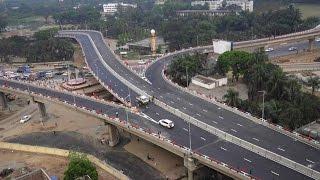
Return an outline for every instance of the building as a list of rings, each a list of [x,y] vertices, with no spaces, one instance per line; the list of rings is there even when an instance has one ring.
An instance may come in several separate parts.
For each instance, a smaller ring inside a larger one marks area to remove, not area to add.
[[[180,11],[176,11],[177,15],[182,17],[191,16],[196,16],[200,15],[205,16],[224,16],[226,15],[235,13],[235,14],[239,13],[237,11],[223,10],[178,10]]]
[[[207,89],[211,89],[222,86],[227,85],[227,77],[217,76],[217,75],[213,77],[207,77],[200,75],[196,75],[196,76],[192,78],[191,83],[192,83],[196,85]]]
[[[143,55],[150,54],[151,50],[150,38],[147,38],[140,41],[132,43],[127,43],[126,45],[119,48],[121,50],[126,50],[138,52]],[[156,46],[161,52],[162,53],[166,52],[167,48],[167,45],[162,37],[156,37]]]
[[[167,1],[165,0],[155,0],[155,4],[158,5],[162,5]]]
[[[117,12],[119,7],[121,7],[125,9],[128,8],[135,8],[138,6],[135,4],[128,4],[124,3],[120,2],[122,3],[113,3],[103,4],[103,13],[108,15],[112,15]]]
[[[198,5],[202,5],[202,6],[206,4],[206,2],[209,6],[209,9],[212,10],[216,10],[221,9],[224,5],[225,2],[225,6],[236,5],[240,7],[241,7],[242,10],[252,12],[253,10],[253,0],[197,0],[192,2],[191,3],[192,6]]]

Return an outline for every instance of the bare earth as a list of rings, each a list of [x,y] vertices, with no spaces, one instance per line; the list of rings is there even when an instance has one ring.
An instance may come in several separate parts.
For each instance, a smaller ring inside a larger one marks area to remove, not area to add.
[[[56,176],[60,179],[63,179],[63,174],[67,167],[68,163],[68,159],[66,158],[54,156],[39,154],[23,152],[6,150],[4,149],[0,149],[0,170],[4,169],[5,168],[9,168],[17,169],[25,167],[32,168],[30,169],[35,170],[40,168],[44,169],[49,176]],[[99,179],[116,179],[112,176],[99,168],[97,170],[99,175]]]

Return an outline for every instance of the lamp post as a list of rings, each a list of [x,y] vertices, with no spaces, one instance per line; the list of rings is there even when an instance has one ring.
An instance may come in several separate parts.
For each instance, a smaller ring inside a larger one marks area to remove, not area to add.
[[[190,122],[188,122],[188,126],[189,130],[188,128],[189,138],[189,149],[191,155],[192,150],[192,146],[191,133],[191,126]]]
[[[186,84],[188,88],[188,67],[186,67],[186,79],[187,81]]]
[[[263,97],[263,104],[262,115],[262,119],[264,119],[265,113],[265,104],[264,106],[265,101],[265,97],[266,91],[264,90],[260,91],[257,92],[262,93]]]

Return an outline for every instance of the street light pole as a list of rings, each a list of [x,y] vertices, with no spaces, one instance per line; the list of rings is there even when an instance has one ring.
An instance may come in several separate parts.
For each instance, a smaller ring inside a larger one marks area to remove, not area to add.
[[[262,93],[263,97],[263,104],[262,115],[262,119],[264,119],[265,115],[265,97],[266,91],[264,90],[262,91],[257,91],[261,93]]]
[[[188,67],[186,67],[186,78],[187,82],[186,83],[188,88],[189,83],[188,85]]]
[[[191,126],[189,121],[188,124],[189,128],[188,126],[189,130],[188,128],[189,136],[189,150],[191,154],[192,151],[192,147],[191,134]]]

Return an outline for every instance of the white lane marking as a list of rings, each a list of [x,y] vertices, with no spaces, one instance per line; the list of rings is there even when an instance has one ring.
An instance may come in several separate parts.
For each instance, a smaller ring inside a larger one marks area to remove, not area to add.
[[[188,104],[191,106],[193,106],[193,104],[191,103]]]
[[[219,116],[220,119],[225,119],[221,116]]]
[[[227,149],[223,147],[221,147],[219,148],[225,151],[227,151]]]
[[[315,162],[310,160],[306,158],[306,161],[311,163],[314,164]]]
[[[201,117],[201,115],[197,113],[196,115],[200,117]]]
[[[156,113],[156,115],[161,115],[158,113]]]
[[[238,123],[237,125],[241,127],[242,127],[244,126]]]
[[[186,108],[184,107],[182,108],[186,110]]]
[[[238,132],[234,129],[231,129],[231,131],[236,132]]]
[[[206,139],[202,137],[199,137],[203,140],[206,141]]]
[[[285,152],[285,150],[279,147],[277,149],[281,151]]]
[[[256,138],[251,138],[254,140],[259,142],[260,140]]]
[[[208,112],[208,111],[204,109],[201,111],[207,112]]]
[[[212,121],[213,123],[218,124],[216,121]]]
[[[188,132],[188,129],[184,128],[182,129]]]
[[[273,171],[271,171],[271,173],[277,176],[279,176],[279,174]]]
[[[246,158],[244,158],[244,160],[251,163],[252,161]]]

